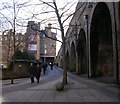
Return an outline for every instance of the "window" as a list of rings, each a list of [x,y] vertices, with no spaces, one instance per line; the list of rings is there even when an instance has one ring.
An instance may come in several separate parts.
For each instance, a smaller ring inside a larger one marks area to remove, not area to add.
[[[45,34],[42,34],[43,38],[45,38]]]
[[[28,49],[29,50],[36,51],[37,49],[37,44],[29,44]]]
[[[31,35],[30,39],[32,39],[29,41],[34,41],[34,35]]]

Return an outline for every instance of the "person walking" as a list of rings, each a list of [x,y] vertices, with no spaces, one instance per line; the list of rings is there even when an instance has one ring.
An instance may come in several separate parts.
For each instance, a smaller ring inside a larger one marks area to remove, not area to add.
[[[45,62],[42,67],[43,69],[43,74],[45,74],[47,68],[47,64]]]
[[[38,63],[35,70],[35,76],[37,80],[37,83],[39,83],[39,81],[41,74],[42,64],[40,63]]]
[[[35,67],[33,63],[30,63],[30,65],[29,69],[30,75],[31,83],[34,83],[34,79],[35,71]]]
[[[50,63],[51,70],[53,70],[53,63]]]

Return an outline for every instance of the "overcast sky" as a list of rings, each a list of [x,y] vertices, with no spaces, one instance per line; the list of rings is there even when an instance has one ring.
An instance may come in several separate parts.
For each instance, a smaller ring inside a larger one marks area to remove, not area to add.
[[[50,17],[54,17],[56,16],[55,12],[47,13],[45,13],[41,14],[41,12],[48,11],[53,11],[53,9],[52,8],[47,6],[48,5],[40,5],[40,1],[38,0],[0,0],[0,16],[1,28],[0,30],[2,31],[7,30],[11,28],[12,28],[13,21],[14,13],[13,5],[14,3],[12,2],[15,2],[16,12],[16,22],[18,25],[16,25],[16,31],[20,32],[25,33],[26,29],[27,28],[23,26],[27,26],[27,22],[29,21],[33,21],[40,22],[44,19],[48,20],[46,21],[41,23],[41,29],[43,29],[49,24],[47,23],[52,23],[53,28],[54,27],[57,27],[57,29],[59,25],[57,21],[56,23],[57,18],[49,19]],[[67,11],[68,8],[70,8],[68,12],[65,13],[68,14],[75,12],[73,11],[75,11],[76,3],[77,5],[77,0],[61,0],[63,1],[59,0],[56,0],[56,3],[58,7],[60,10],[59,12],[60,14],[66,10],[64,8],[63,10],[64,5]],[[57,38],[60,39],[61,39],[61,35],[59,30],[53,30],[51,31],[56,32],[58,33]],[[26,3],[24,2],[29,2],[25,4],[24,7],[23,7],[19,9],[17,6],[19,4]],[[61,44],[58,41],[57,44],[57,52],[59,49]],[[66,21],[65,25],[68,25],[71,19],[71,18],[67,20],[69,21]],[[46,2],[50,2],[53,0],[43,0]],[[32,15],[34,14],[39,14],[41,15]],[[67,16],[64,16],[63,21],[65,18]],[[11,7],[7,9],[6,8],[6,7]],[[65,29],[66,32],[67,28],[67,26]],[[21,26],[18,26],[19,24]],[[38,5],[33,5],[36,4]],[[8,22],[9,20],[10,22]],[[11,22],[11,24],[9,23]]]
[[[47,19],[47,23],[46,21],[41,23],[41,28],[43,28],[50,22],[52,22],[53,25],[51,26],[55,26],[55,28],[57,24],[58,25],[55,20],[57,19],[53,18],[51,21],[50,17],[54,17],[57,15],[54,12],[41,14],[40,13],[44,11],[53,11],[53,9],[52,8],[45,5],[39,5],[38,5],[39,3],[40,4],[40,1],[38,0],[0,0],[0,11],[4,16],[0,16],[3,27],[2,25],[3,30],[5,28],[11,28],[11,24],[8,24],[6,18],[5,20],[4,15],[8,20],[12,22],[13,20],[14,15],[13,12],[14,11],[12,7],[13,7],[13,2],[11,1],[13,1],[17,4],[15,5],[16,7],[16,17],[17,23],[21,25],[21,24],[25,26],[28,21],[33,20],[37,22],[41,22],[43,19]],[[61,0],[56,0],[58,8],[60,8],[60,13],[59,11],[60,15],[63,11],[62,8],[66,5],[66,10],[67,9],[70,8],[69,12],[68,13],[68,14],[72,13],[75,9],[76,4],[75,0],[73,3],[73,0],[65,0],[61,2]],[[21,3],[27,2],[29,1],[29,3],[25,4],[25,6],[19,9],[18,10],[17,5]],[[9,9],[2,9],[5,7],[10,7],[11,5],[11,9],[7,8]],[[70,1],[71,3],[67,6],[66,4],[69,3]],[[46,1],[53,1],[51,0],[43,0]],[[17,28],[20,30],[21,27]],[[68,23],[70,21],[69,19]],[[35,5],[33,4],[38,4]],[[36,15],[39,14],[41,15]],[[33,14],[34,12],[34,16]],[[28,6],[29,5],[31,6]],[[22,29],[23,31],[23,28]]]

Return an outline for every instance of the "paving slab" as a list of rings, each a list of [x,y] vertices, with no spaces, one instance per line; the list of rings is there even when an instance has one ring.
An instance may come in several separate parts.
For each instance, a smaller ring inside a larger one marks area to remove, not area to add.
[[[4,80],[2,83],[2,101],[5,102],[52,102],[64,102],[68,103],[73,102],[82,102],[86,103],[93,102],[116,102],[118,101],[118,97],[117,88],[108,84],[103,83],[93,80],[85,78],[80,78],[79,76],[75,75],[72,74],[68,72],[68,83],[65,87],[64,91],[57,91],[56,88],[56,83],[61,82],[62,82],[62,72],[60,68],[57,71],[54,67],[53,71],[48,68],[46,74],[41,76],[40,83],[36,83],[36,81],[35,79],[35,83],[30,83],[30,78],[16,79],[15,80],[15,84],[10,84],[10,80]]]

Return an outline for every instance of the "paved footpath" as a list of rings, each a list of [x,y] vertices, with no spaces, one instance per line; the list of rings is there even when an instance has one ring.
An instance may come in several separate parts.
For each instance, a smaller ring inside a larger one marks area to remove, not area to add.
[[[6,80],[2,81],[2,102],[83,102],[87,104],[89,102],[108,102],[112,104],[114,102],[118,103],[118,99],[119,93],[118,95],[119,90],[118,89],[115,85],[111,84],[107,84],[95,81],[90,79],[78,77],[77,75],[74,75],[68,72],[68,83],[65,87],[65,90],[63,91],[56,91],[56,89],[55,87],[57,82],[61,82],[62,80],[62,72],[60,68],[56,68],[54,67],[52,71],[49,66],[46,73],[47,74],[41,76],[40,83],[30,83],[30,79],[29,78],[15,79],[14,80],[15,84],[10,84],[10,80]]]

